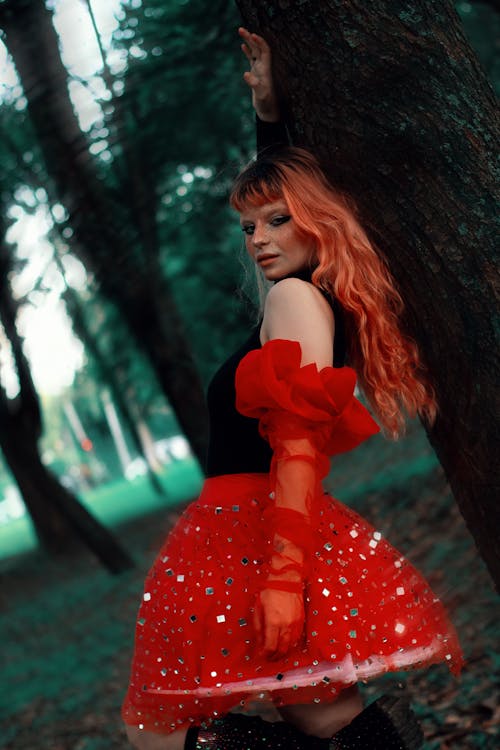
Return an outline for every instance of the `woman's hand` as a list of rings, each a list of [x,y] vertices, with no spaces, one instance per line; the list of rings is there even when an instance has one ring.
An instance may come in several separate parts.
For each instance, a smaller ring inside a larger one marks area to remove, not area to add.
[[[241,47],[250,64],[250,70],[244,73],[244,79],[252,91],[252,103],[258,117],[262,120],[268,122],[277,122],[280,118],[278,105],[272,77],[271,58],[271,50],[266,41],[260,36],[240,27],[238,32],[243,40]]]
[[[301,637],[305,618],[303,594],[294,593],[272,589],[264,589],[257,595],[254,619],[254,625],[259,641],[260,649],[268,659],[279,659],[285,656],[291,648],[297,645]]]

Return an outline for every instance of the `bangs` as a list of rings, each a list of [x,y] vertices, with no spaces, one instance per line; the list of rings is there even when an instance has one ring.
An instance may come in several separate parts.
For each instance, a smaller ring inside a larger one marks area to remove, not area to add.
[[[235,180],[229,199],[230,204],[236,211],[241,212],[248,206],[257,207],[283,198],[283,177],[278,165],[262,160],[254,162],[243,171]]]

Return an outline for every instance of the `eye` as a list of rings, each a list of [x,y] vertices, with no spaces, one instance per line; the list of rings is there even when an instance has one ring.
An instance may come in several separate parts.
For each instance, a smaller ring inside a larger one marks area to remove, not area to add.
[[[278,226],[283,224],[287,222],[291,219],[291,215],[281,215],[273,218],[270,222],[272,226]]]
[[[241,231],[247,235],[253,235],[254,231],[254,225],[252,224],[247,224],[249,225],[245,225],[241,226]]]

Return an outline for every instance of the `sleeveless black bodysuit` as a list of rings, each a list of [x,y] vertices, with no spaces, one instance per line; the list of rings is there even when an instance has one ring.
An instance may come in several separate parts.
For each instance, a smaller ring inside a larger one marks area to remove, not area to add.
[[[210,431],[206,467],[206,473],[208,477],[237,473],[265,473],[269,472],[272,455],[271,447],[258,431],[258,420],[243,416],[235,408],[235,373],[240,362],[249,351],[260,348],[260,323],[253,329],[249,338],[217,371],[210,382],[207,393]],[[333,310],[335,320],[334,367],[340,367],[344,365],[346,350],[342,310],[338,302],[325,295]]]

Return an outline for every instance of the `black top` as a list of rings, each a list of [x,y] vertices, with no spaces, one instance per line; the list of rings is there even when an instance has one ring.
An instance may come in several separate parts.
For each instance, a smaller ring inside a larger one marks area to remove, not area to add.
[[[258,420],[243,416],[235,408],[235,374],[240,361],[250,350],[261,348],[260,337],[261,322],[253,329],[249,338],[219,369],[210,382],[207,395],[210,428],[206,472],[209,477],[224,474],[255,472],[269,472],[272,453],[271,448],[265,439],[260,436],[258,429]],[[327,297],[333,309],[335,320],[334,368],[343,366],[345,359],[345,339],[342,312],[337,302]]]
[[[268,153],[274,149],[290,144],[287,130],[283,121],[271,122],[263,121],[256,115],[256,133],[257,155],[263,152]]]

